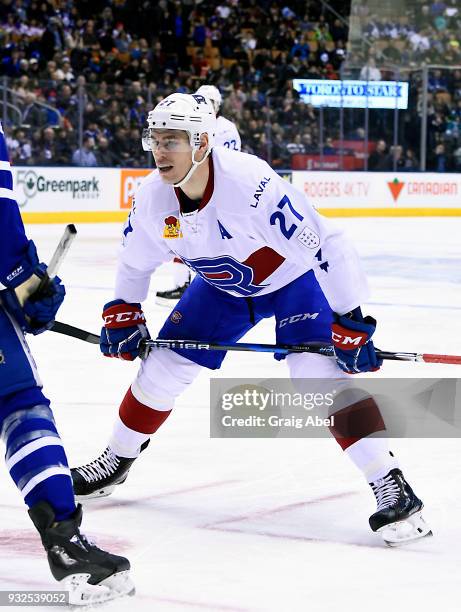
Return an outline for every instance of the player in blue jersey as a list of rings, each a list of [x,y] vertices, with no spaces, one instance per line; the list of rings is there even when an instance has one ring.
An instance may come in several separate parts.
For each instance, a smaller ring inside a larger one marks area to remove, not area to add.
[[[38,289],[42,279],[46,277],[46,266],[39,260],[34,242],[27,238],[13,191],[12,176],[3,130],[0,123],[0,226],[2,234],[0,241],[0,433],[6,448],[6,466],[29,509],[29,514],[40,535],[53,576],[70,592],[70,603],[83,605],[105,601],[133,591],[129,573],[130,565],[127,559],[99,549],[80,532],[83,509],[75,504],[72,482],[64,448],[55,424],[49,400],[42,392],[42,385],[32,356],[25,339],[25,333],[39,334],[50,328],[65,295],[64,286],[58,277],[48,280],[45,290]]]
[[[286,361],[292,378],[338,379],[347,387],[342,408],[335,401],[333,436],[370,484],[377,500],[377,510],[370,518],[371,529],[381,532],[387,543],[400,543],[428,535],[429,529],[421,517],[422,503],[405,480],[386,439],[377,434],[386,429],[378,407],[371,396],[357,401],[349,391],[349,374],[379,370],[382,362],[371,341],[377,321],[362,314],[360,305],[368,299],[368,288],[359,258],[341,230],[314,209],[301,191],[282,179],[266,162],[254,156],[215,146],[216,116],[206,96],[173,94],[159,103],[149,114],[143,145],[153,153],[157,167],[140,185],[120,249],[113,300],[104,306],[100,348],[106,356],[133,360],[139,353],[140,339],[149,336],[140,303],[146,299],[152,272],[174,253],[198,274],[159,332],[159,338],[200,340],[205,343],[237,341],[264,318],[274,317],[277,342],[284,344],[320,342],[334,345],[336,360],[308,353],[288,354]],[[222,351],[154,350],[141,362],[139,373],[123,398],[108,447],[97,460],[72,470],[75,492],[83,497],[107,495],[127,478],[129,468],[151,436],[169,416],[176,398],[190,385],[203,367],[218,369],[226,355]]]

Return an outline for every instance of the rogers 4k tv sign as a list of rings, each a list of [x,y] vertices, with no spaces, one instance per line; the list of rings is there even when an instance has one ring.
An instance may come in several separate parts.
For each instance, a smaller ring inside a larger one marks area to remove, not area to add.
[[[310,102],[314,107],[355,108],[386,109],[408,109],[408,83],[397,81],[325,80],[293,79],[294,88],[299,92],[301,98],[306,104]]]

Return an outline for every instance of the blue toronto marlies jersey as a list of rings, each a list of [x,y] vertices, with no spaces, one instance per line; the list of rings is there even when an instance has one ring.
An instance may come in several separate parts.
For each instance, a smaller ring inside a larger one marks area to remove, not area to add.
[[[28,245],[28,241],[24,229],[18,206],[13,191],[13,184],[10,164],[3,129],[0,122],[0,290],[4,289],[10,274],[16,269],[18,264],[22,259]]]
[[[189,214],[181,211],[181,191],[163,182],[157,170],[146,176],[138,189],[130,216],[125,226],[116,279],[116,297],[131,302],[142,302],[147,294],[151,274],[159,264],[177,256],[209,284],[236,297],[249,297],[269,294],[287,285],[311,269],[332,309],[340,313],[348,312],[365,301],[368,296],[367,284],[357,254],[338,227],[318,213],[307,200],[305,194],[283,179],[264,161],[254,156],[218,147],[210,155],[210,178],[198,210]]]

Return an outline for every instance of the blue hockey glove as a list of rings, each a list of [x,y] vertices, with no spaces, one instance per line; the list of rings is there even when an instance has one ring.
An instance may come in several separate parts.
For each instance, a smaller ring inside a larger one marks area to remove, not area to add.
[[[37,335],[51,328],[55,319],[56,314],[64,299],[66,292],[64,287],[60,278],[56,276],[52,279],[49,279],[44,289],[33,293],[25,302],[23,308],[26,318],[26,324],[25,331]],[[39,264],[34,273],[42,279],[46,274],[46,266],[43,264]]]
[[[100,350],[105,356],[118,358],[124,360],[133,360],[139,356],[139,345],[141,340],[150,338],[143,312],[139,303],[127,303],[123,300],[119,299],[107,303],[104,307],[102,317],[104,321],[104,326],[102,327],[100,339]]]
[[[332,340],[335,354],[338,365],[342,370],[350,374],[354,374],[362,372],[375,371],[381,367],[382,363],[382,359],[378,358],[375,348],[371,340],[376,328],[376,320],[369,316],[363,318],[359,307],[346,315],[339,315],[334,312],[334,321],[332,325]]]
[[[37,335],[47,330],[52,326],[57,312],[65,297],[65,289],[59,277],[48,280],[43,289],[37,290],[41,280],[46,277],[46,264],[39,263],[35,244],[30,240],[28,250],[23,260],[15,270],[8,275],[7,282],[7,288],[2,295],[2,301],[6,308],[25,332]]]

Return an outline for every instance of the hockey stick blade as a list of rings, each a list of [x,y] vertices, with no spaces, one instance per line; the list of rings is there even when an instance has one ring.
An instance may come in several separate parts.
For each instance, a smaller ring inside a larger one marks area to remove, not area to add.
[[[71,325],[57,321],[54,321],[51,331],[73,337],[89,343],[95,344],[99,344],[100,337],[97,335],[86,331]]]
[[[289,345],[278,345],[254,343],[210,343],[192,340],[147,339],[140,341],[140,355],[144,360],[153,348],[165,349],[212,350],[279,353],[284,354],[308,352],[333,357],[334,351],[332,346],[323,344]],[[423,353],[393,352],[377,350],[378,357],[387,360],[418,362],[461,365],[461,356]],[[67,324],[56,321],[50,330],[94,344],[99,344],[99,336],[92,333]]]

